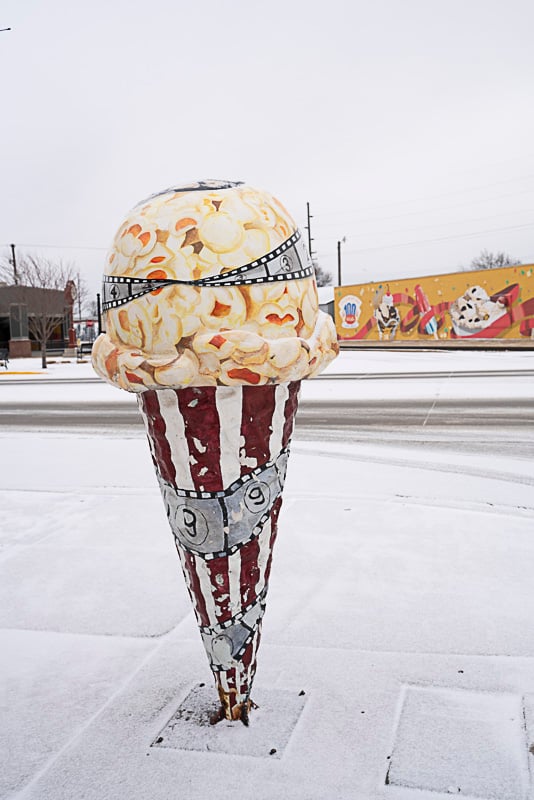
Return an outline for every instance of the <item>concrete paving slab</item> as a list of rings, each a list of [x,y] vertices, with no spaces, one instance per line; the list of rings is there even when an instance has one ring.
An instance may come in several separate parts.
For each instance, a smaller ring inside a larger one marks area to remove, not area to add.
[[[386,781],[389,786],[480,798],[487,800],[526,800],[529,792],[527,753],[522,700],[520,695],[507,693],[486,693],[435,687],[405,686],[402,692],[402,706]]]
[[[280,534],[276,543],[268,604],[279,642],[339,647],[387,650],[522,655],[534,655],[534,628],[531,623],[534,607],[531,596],[534,555],[533,521],[530,517],[508,517],[464,509],[460,519],[457,509],[436,510],[420,505],[375,504],[362,498],[329,499],[327,524],[322,509],[323,499],[295,496],[293,504],[282,511]]]
[[[2,523],[0,527],[0,557],[4,558],[12,554],[16,547],[28,546],[53,536],[57,531],[58,520],[65,520],[70,518],[79,502],[67,495],[57,494],[53,496],[48,494],[21,490],[22,491],[2,491],[0,498],[0,507]]]
[[[53,537],[46,543],[57,547],[79,545],[89,547],[116,548],[141,550],[151,550],[176,556],[174,541],[166,516],[159,489],[155,487],[150,489],[132,491],[118,490],[114,493],[104,491],[98,494],[88,493],[79,496],[78,506],[66,525]]]
[[[178,557],[149,551],[138,552],[117,548],[57,547],[36,545],[0,564],[0,627],[77,633],[137,636],[158,636],[176,626],[192,609],[185,587]]]
[[[212,685],[200,684],[192,689],[182,702],[176,712],[150,746],[183,750],[195,750],[226,754],[280,759],[302,712],[306,700],[305,692],[287,691],[276,689],[267,690],[261,687],[254,691],[254,707],[251,711],[251,719],[247,727],[243,723],[223,720],[216,724],[211,723],[212,716],[220,706]]]
[[[0,748],[2,767],[0,771],[0,798],[11,797],[52,759],[92,717],[135,670],[155,645],[148,640],[105,637],[77,636],[37,632],[0,630],[0,649],[2,665]]]

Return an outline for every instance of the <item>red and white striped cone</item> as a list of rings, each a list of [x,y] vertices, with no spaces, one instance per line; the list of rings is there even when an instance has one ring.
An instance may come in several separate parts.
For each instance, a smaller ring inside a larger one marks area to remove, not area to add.
[[[276,536],[289,447],[298,401],[300,380],[292,383],[269,386],[200,387],[181,389],[149,390],[138,395],[157,475],[197,620],[222,704],[220,718],[241,719],[246,725],[252,702],[250,698],[271,566],[272,550]]]

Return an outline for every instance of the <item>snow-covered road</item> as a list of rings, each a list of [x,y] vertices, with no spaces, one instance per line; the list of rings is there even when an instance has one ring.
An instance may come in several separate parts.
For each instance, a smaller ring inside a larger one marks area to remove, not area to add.
[[[184,718],[168,723],[199,683],[211,686],[211,677],[190,607],[146,444],[138,430],[1,430],[2,470],[0,497],[0,637],[2,700],[0,797],[21,800],[147,800],[230,798],[313,800],[436,800],[454,795],[503,800],[525,800],[534,796],[531,780],[534,736],[534,519],[532,446],[519,423],[502,431],[518,448],[498,448],[498,434],[474,425],[462,434],[443,425],[432,437],[413,427],[411,437],[374,426],[358,441],[330,441],[297,434],[290,460],[253,697],[260,705],[248,728],[223,723],[210,730]],[[492,392],[504,402],[530,404],[534,391],[528,379],[494,379]],[[310,401],[333,391],[341,401],[353,381],[306,383]],[[0,385],[0,405],[15,391],[42,403],[47,385]],[[411,380],[404,399],[427,398],[428,380]],[[423,363],[401,359],[391,353],[390,372],[421,368]],[[532,369],[532,355],[522,353],[506,362],[509,369]],[[89,391],[110,393],[123,403],[123,393],[92,383]],[[50,388],[51,403],[64,396],[61,383]],[[58,365],[57,377],[86,365]],[[452,383],[439,376],[440,398]],[[358,386],[390,386],[387,382],[358,381]],[[347,371],[343,354],[334,371]],[[374,369],[385,372],[385,357]]]

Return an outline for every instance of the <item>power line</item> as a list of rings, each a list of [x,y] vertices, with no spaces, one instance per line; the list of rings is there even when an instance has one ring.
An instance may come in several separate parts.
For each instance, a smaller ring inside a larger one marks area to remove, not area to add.
[[[376,247],[364,248],[348,251],[348,254],[354,254],[380,250],[394,249],[404,247],[422,244],[438,242],[464,238],[468,238],[480,235],[496,232],[529,228],[534,227],[534,222],[528,224],[497,228],[474,232],[424,240],[419,240]]]
[[[360,219],[356,219],[353,221],[359,225],[366,223],[370,223],[396,219],[413,216],[420,216],[428,213],[432,214],[478,204],[486,202],[494,202],[498,200],[534,192],[534,185],[533,187],[517,192],[508,193],[494,197],[486,197],[431,209],[416,210],[393,215]],[[333,228],[338,226],[338,221],[330,223],[321,223],[321,228]],[[342,216],[351,212],[342,212]]]
[[[340,213],[345,214],[357,214],[392,207],[400,206],[412,203],[429,201],[443,197],[452,196],[487,189],[494,186],[532,179],[534,175],[528,175],[520,178],[508,179],[504,181],[498,181],[487,184],[465,189],[460,189],[434,195],[421,196],[413,199],[394,202],[377,206],[365,207],[354,210],[347,210]],[[339,211],[328,211],[321,214],[324,216],[339,216]],[[532,190],[528,189],[517,193],[522,193]],[[421,212],[403,212],[409,214]]]
[[[56,249],[60,250],[65,249],[91,250],[92,251],[106,251],[110,248],[103,247],[89,246],[65,245],[39,244],[30,244],[18,243],[17,247],[33,248],[38,249]],[[10,244],[0,245],[2,247],[10,247]]]
[[[368,235],[377,236],[387,236],[391,234],[398,234],[407,233],[411,231],[415,231],[432,229],[440,227],[449,227],[471,223],[481,222],[485,220],[495,220],[512,215],[516,217],[522,214],[532,214],[532,208],[524,209],[525,210],[504,212],[500,214],[492,215],[488,215],[476,218],[463,219],[449,222],[438,222],[427,225],[417,226],[413,227],[382,231],[372,231],[367,234],[361,232],[352,234],[355,237]],[[327,238],[323,236],[322,238]]]

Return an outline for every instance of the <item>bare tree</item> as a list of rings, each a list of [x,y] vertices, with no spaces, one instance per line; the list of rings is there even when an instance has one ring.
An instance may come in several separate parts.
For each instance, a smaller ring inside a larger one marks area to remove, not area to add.
[[[46,369],[46,346],[57,326],[62,323],[65,315],[65,307],[70,304],[65,292],[67,286],[77,285],[77,270],[72,262],[55,261],[31,254],[25,254],[17,258],[17,280],[14,282],[13,267],[11,261],[5,258],[0,260],[0,280],[12,285],[16,282],[18,299],[28,307],[28,329],[41,347],[42,365]]]
[[[475,270],[487,269],[510,266],[521,264],[520,260],[512,257],[503,251],[498,251],[494,253],[484,249],[481,251],[480,255],[473,259],[470,264],[470,269]]]
[[[87,307],[88,313],[90,317],[97,317],[98,313],[98,307],[97,300],[91,300],[87,302]]]
[[[314,258],[313,263],[315,273],[317,285],[319,287],[331,285],[333,281],[331,273],[330,273],[322,268]]]
[[[76,290],[76,303],[78,314],[78,318],[81,320],[84,313],[92,314],[92,305],[97,305],[91,296],[85,279],[81,276],[79,270],[74,278]]]

